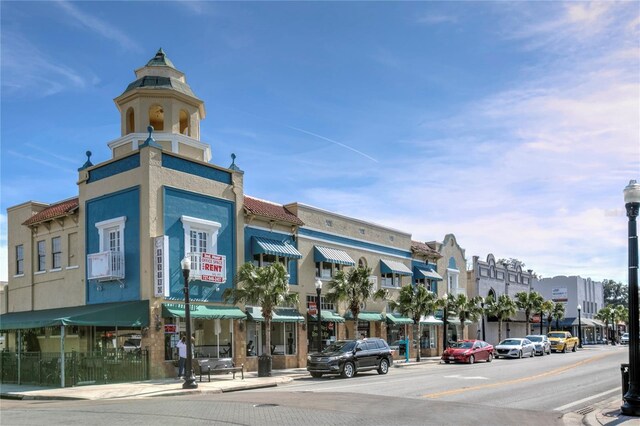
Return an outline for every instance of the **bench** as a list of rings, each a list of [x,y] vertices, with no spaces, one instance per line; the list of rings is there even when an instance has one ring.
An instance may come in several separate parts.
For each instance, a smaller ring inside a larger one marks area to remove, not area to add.
[[[244,380],[244,366],[242,363],[240,367],[235,366],[230,358],[222,359],[196,359],[196,367],[198,371],[196,372],[200,377],[200,382],[203,382],[203,376],[206,375],[210,383],[211,379],[211,375],[232,373],[234,379],[237,372],[241,373],[242,380]]]

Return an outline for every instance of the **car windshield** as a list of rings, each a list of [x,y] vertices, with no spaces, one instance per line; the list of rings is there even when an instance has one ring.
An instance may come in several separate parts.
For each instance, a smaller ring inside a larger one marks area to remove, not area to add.
[[[330,345],[321,352],[323,353],[346,352],[352,352],[355,347],[356,341],[337,341]]]
[[[452,348],[469,349],[473,347],[473,342],[467,342],[461,341],[463,342],[456,342],[452,344],[451,345]]]
[[[521,344],[521,340],[517,339],[506,339],[501,342],[500,341],[500,345],[519,345]]]
[[[531,336],[527,336],[527,340],[528,339],[533,342],[541,342],[543,340],[542,337],[543,336],[537,336],[533,335]]]
[[[554,338],[563,338],[565,337],[565,333],[549,333],[548,336]]]

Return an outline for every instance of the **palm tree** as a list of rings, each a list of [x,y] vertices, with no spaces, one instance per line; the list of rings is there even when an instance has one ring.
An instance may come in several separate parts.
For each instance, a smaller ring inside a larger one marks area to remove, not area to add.
[[[455,297],[453,302],[457,309],[457,315],[460,322],[460,336],[463,337],[463,332],[466,321],[477,322],[482,314],[482,308],[478,305],[480,305],[481,298],[477,296],[469,298],[464,294],[460,294],[456,297]]]
[[[386,289],[380,289],[374,292],[374,284],[370,281],[371,269],[367,268],[359,267],[345,272],[342,270],[338,271],[333,279],[328,284],[328,290],[326,296],[327,300],[332,303],[345,302],[349,311],[350,311],[357,327],[358,316],[359,316],[361,305],[365,305],[368,300],[386,299],[388,295]]]
[[[396,310],[404,316],[411,318],[418,327],[419,345],[415,361],[420,362],[421,352],[422,344],[421,346],[422,334],[420,320],[422,316],[432,315],[435,310],[435,302],[436,298],[435,294],[421,285],[414,287],[410,285],[406,285],[401,288],[399,292],[397,301],[393,300],[389,301],[389,305],[392,310]]]
[[[504,321],[508,321],[511,317],[515,315],[517,307],[514,301],[508,296],[508,295],[504,294],[499,296],[497,300],[494,300],[491,296],[488,300],[488,307],[487,309],[490,314],[498,318],[499,324],[498,335],[498,342],[502,341],[502,326]]]
[[[448,323],[447,323],[449,316],[457,316],[457,307],[455,303],[455,295],[448,295],[445,293],[442,298],[438,298],[435,302],[435,309],[444,309],[443,318],[444,323],[443,326],[443,347],[445,350],[448,346],[448,342],[447,340],[448,332],[447,334]]]
[[[559,330],[559,320],[564,319],[565,312],[565,308],[564,304],[560,302],[556,302],[553,309],[552,314],[556,321],[556,330]]]
[[[541,317],[541,327],[540,325],[541,334],[543,334],[542,327],[543,318],[547,318],[547,333],[550,331],[552,318],[552,314],[554,307],[554,303],[549,300],[545,300],[541,305],[540,309]]]
[[[611,322],[613,319],[613,312],[610,306],[606,306],[602,308],[601,308],[596,315],[596,318],[605,322],[607,335],[605,337],[606,341],[608,341],[610,336],[609,329],[610,320]]]
[[[537,292],[526,292],[522,291],[515,294],[516,300],[516,304],[519,309],[524,310],[526,319],[526,334],[530,334],[530,316],[532,312],[539,311],[540,307],[544,300],[542,296]]]
[[[612,313],[616,342],[618,335],[618,326],[617,326],[619,322],[623,322],[627,323],[629,314],[627,308],[622,305],[618,305],[612,308]]]
[[[265,348],[271,348],[271,325],[274,309],[282,305],[289,305],[298,303],[298,293],[289,293],[288,274],[286,268],[280,263],[274,263],[268,266],[258,267],[248,261],[240,267],[237,277],[238,286],[234,288],[227,288],[222,295],[226,302],[230,301],[234,304],[239,303],[260,306],[265,324]],[[269,359],[268,375],[271,376],[271,355],[268,350],[265,356]]]

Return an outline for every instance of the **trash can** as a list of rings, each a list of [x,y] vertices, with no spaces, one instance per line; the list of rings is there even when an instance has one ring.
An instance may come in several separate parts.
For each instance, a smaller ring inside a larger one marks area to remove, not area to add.
[[[270,355],[263,354],[258,357],[258,377],[271,377],[272,365],[272,359]]]
[[[628,392],[629,388],[629,364],[627,363],[622,363],[621,365],[622,387],[622,395],[624,399],[624,395]]]

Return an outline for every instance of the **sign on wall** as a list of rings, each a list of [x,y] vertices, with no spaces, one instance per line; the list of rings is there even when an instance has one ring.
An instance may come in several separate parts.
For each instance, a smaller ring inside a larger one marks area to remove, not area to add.
[[[220,283],[226,283],[226,256],[222,255],[208,253],[204,252],[202,255],[201,280],[205,282]]]
[[[169,297],[169,263],[168,259],[169,247],[169,240],[168,236],[154,237],[154,292],[156,297],[164,296]]]
[[[552,288],[552,300],[555,302],[567,302],[568,300],[568,294],[566,286],[565,288]]]

